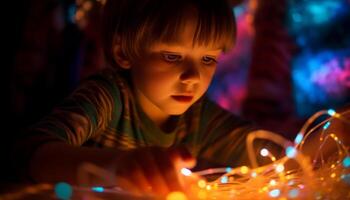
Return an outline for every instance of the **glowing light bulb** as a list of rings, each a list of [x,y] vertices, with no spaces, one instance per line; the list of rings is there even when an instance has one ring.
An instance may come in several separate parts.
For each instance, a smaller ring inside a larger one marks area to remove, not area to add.
[[[260,152],[261,156],[265,157],[268,156],[269,152],[267,149],[263,148],[263,150],[262,148]]]
[[[55,192],[56,196],[60,199],[67,200],[71,198],[73,191],[71,185],[68,185],[70,184],[64,182],[60,182],[55,185]]]
[[[103,192],[104,190],[104,188],[102,187],[92,187],[91,190],[97,192]]]
[[[350,157],[348,156],[345,158],[344,159],[342,162],[343,166],[347,168],[350,167]]]
[[[286,156],[289,158],[294,158],[296,155],[297,153],[297,149],[296,151],[295,147],[290,146],[286,148]]]
[[[201,188],[205,188],[206,186],[206,181],[202,179],[203,180],[199,180],[198,182],[198,186]]]
[[[293,189],[289,191],[288,194],[288,195],[290,198],[294,198],[298,197],[299,194],[299,190],[297,189]]]
[[[246,166],[242,166],[240,169],[240,172],[243,174],[247,174],[249,170],[250,169]]]
[[[265,186],[260,190],[265,191],[269,190],[268,189],[268,188],[269,187]]]
[[[182,174],[186,176],[190,176],[192,174],[191,170],[190,170],[186,168],[182,168],[181,171]]]
[[[274,186],[278,183],[274,180],[270,180],[269,184],[272,186]]]
[[[280,194],[280,190],[278,189],[273,189],[275,190],[271,190],[269,193],[270,196],[273,197],[278,197]]]
[[[332,173],[331,176],[331,178],[335,178],[336,177],[336,173]]]
[[[223,176],[221,179],[221,183],[228,183],[228,177],[227,176]]]
[[[284,171],[284,167],[283,164],[278,164],[280,165],[277,165],[275,169],[276,171],[276,172],[280,173]]]
[[[231,167],[227,167],[225,170],[227,174],[228,173],[232,171],[232,168]]]
[[[329,122],[327,122],[323,127],[324,131],[325,130],[328,128],[330,128],[328,127],[332,124]]]
[[[166,200],[187,200],[187,199],[186,195],[182,192],[174,191],[176,192],[172,192],[167,195]]]
[[[207,185],[206,188],[209,192],[211,189],[211,185]]]
[[[252,172],[251,176],[254,178],[257,177],[257,173],[256,172]]]
[[[295,145],[296,144],[300,144],[301,143],[303,138],[303,134],[299,133],[298,134],[294,140]]]
[[[342,181],[348,184],[349,186],[350,184],[350,174],[346,174],[345,176],[344,173],[341,177]]]
[[[326,112],[331,116],[334,116],[336,113],[334,109],[330,109]]]

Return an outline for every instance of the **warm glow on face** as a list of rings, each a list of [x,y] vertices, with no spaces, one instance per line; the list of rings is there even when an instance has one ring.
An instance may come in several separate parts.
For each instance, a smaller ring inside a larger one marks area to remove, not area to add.
[[[133,85],[139,103],[144,111],[154,122],[160,117],[166,118],[172,115],[181,115],[207,91],[213,76],[215,72],[218,58],[222,50],[209,46],[192,46],[192,40],[195,26],[191,19],[186,25],[184,31],[179,36],[180,39],[178,43],[156,43],[151,46],[149,52],[145,54],[142,58],[133,63],[131,67],[131,73]]]

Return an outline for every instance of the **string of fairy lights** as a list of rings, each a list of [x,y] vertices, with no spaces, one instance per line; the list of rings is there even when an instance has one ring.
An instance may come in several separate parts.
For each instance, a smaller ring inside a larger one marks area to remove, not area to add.
[[[180,174],[187,177],[195,176],[197,181],[190,186],[190,193],[174,192],[169,194],[165,197],[151,196],[147,194],[136,196],[119,188],[107,188],[99,186],[90,187],[74,186],[62,182],[55,185],[43,184],[28,187],[18,192],[5,195],[0,199],[21,199],[26,196],[49,191],[54,191],[53,196],[62,199],[95,199],[101,194],[109,194],[113,197],[122,197],[136,199],[156,199],[177,200],[196,199],[200,200],[219,199],[236,199],[241,200],[257,198],[262,199],[345,199],[350,198],[350,161],[349,146],[345,146],[340,136],[345,136],[342,132],[350,127],[350,110],[340,113],[331,109],[317,112],[310,117],[292,142],[272,132],[260,130],[249,134],[246,141],[251,167],[243,166],[235,168],[228,167],[208,169],[194,172],[183,167]],[[284,148],[284,156],[279,159],[266,147],[260,149],[259,155],[255,155],[253,144],[255,139],[265,139],[278,144]],[[99,176],[109,181],[113,181],[110,174],[94,165],[86,165],[81,171],[79,179],[84,182],[89,173]],[[314,150],[313,157],[304,155],[303,150],[308,143],[314,136],[317,131],[316,139],[319,143]],[[259,156],[270,159],[270,164],[259,166],[257,161]],[[326,157],[327,148],[330,143],[336,146]],[[325,115],[329,117],[313,125],[320,118]],[[216,179],[210,180],[206,178],[213,175],[218,175]]]
[[[346,116],[349,115],[350,111],[339,113],[331,109],[315,113],[305,124],[297,135],[293,143],[273,133],[266,131],[259,131],[251,133],[247,139],[248,152],[252,167],[243,166],[238,168],[225,168],[209,169],[197,172],[192,172],[186,169],[182,170],[182,173],[187,176],[194,174],[203,177],[217,173],[222,175],[214,181],[208,182],[204,179],[199,180],[197,185],[193,190],[197,192],[196,199],[252,199],[257,197],[261,199],[343,199],[350,198],[350,160],[348,147],[344,145],[338,136],[336,131],[342,131],[342,127],[349,127],[350,123]],[[279,144],[285,149],[285,156],[277,161],[275,156],[266,148],[261,148],[259,156],[267,157],[271,160],[271,164],[263,166],[257,166],[257,158],[251,145],[256,138],[266,139]],[[315,131],[321,129],[317,136],[320,144],[311,158],[307,156],[303,155],[302,151],[306,142]],[[336,150],[332,152],[332,156],[327,160],[325,156],[326,149],[324,149],[327,143],[333,143],[335,144]],[[329,115],[330,117],[314,126],[310,127],[313,123],[323,115]],[[292,160],[296,163],[298,167],[286,168]],[[332,129],[333,123],[340,127]]]

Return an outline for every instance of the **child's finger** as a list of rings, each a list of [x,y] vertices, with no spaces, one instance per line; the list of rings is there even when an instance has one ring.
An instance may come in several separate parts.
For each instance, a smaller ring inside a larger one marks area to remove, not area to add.
[[[130,171],[130,174],[128,178],[135,186],[136,184],[138,188],[141,192],[146,193],[150,193],[152,190],[151,184],[148,181],[143,172],[143,169],[139,166],[138,166],[136,162],[133,162],[133,165],[130,165],[130,167],[128,167]]]
[[[195,166],[196,162],[195,158],[192,155],[188,150],[186,147],[177,147],[179,148],[174,148],[169,150],[169,155],[170,153],[171,158],[175,164],[178,170],[182,168],[191,168]]]
[[[179,191],[183,189],[179,181],[178,172],[178,171],[173,161],[169,159],[169,156],[167,152],[165,151],[158,151],[154,153],[157,158],[156,160],[157,162],[158,167],[159,165],[160,172],[163,176],[170,191]]]
[[[123,177],[119,176],[117,176],[116,179],[116,186],[120,188],[125,191],[127,191],[135,195],[140,195],[141,193],[141,192],[138,187],[131,182],[131,181]]]
[[[138,159],[139,165],[143,170],[145,176],[148,181],[151,185],[152,189],[152,191],[163,195],[168,194],[169,190],[166,183],[156,162],[156,160],[152,154],[148,151],[147,151],[142,155],[142,159]]]

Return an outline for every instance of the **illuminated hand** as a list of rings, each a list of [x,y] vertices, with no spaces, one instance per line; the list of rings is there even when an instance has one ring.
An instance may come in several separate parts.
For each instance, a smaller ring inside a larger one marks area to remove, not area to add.
[[[136,193],[144,193],[161,195],[165,195],[172,191],[184,191],[184,180],[180,173],[181,168],[192,168],[195,164],[195,160],[187,150],[183,148],[171,149],[166,149],[158,147],[148,147],[146,148],[141,148],[126,152],[118,159],[115,170],[117,178],[117,185],[126,190]]]

